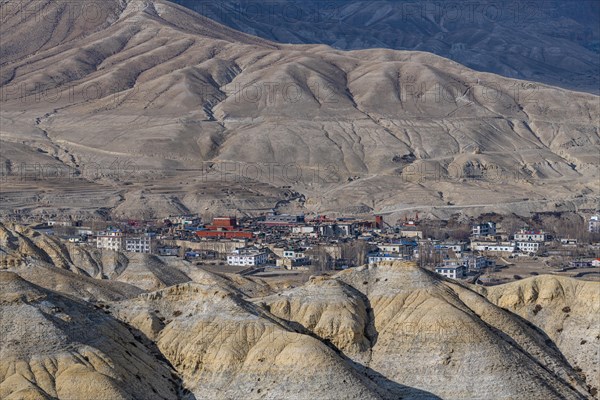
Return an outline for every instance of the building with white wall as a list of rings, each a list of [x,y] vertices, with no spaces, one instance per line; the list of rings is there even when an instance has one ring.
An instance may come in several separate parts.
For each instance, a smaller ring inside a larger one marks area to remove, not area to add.
[[[369,264],[375,263],[383,261],[401,261],[406,259],[402,254],[394,253],[376,252],[375,252],[367,254],[367,259]]]
[[[123,248],[123,238],[124,234],[119,230],[114,230],[108,231],[99,232],[96,238],[96,242],[97,248],[101,249],[105,249],[117,251],[121,251]]]
[[[146,234],[132,235],[125,235],[121,230],[114,230],[108,231],[99,232],[96,238],[96,248],[137,253],[145,253],[149,254],[152,253],[152,237]]]
[[[496,235],[497,230],[496,229],[496,224],[493,222],[485,222],[483,223],[475,224],[470,228],[472,228],[471,232],[472,236],[480,237],[481,236],[492,236]]]
[[[475,272],[479,272],[486,268],[488,264],[488,259],[482,256],[470,255],[462,258],[463,265],[467,268],[468,271]]]
[[[233,251],[227,255],[227,261],[228,265],[239,266],[257,266],[266,264],[268,260],[268,255],[267,251],[263,249],[259,249],[255,247],[248,247],[246,248],[240,248]]]
[[[542,244],[541,242],[537,241],[520,241],[516,242],[516,247],[518,251],[525,253],[536,253],[539,249]]]
[[[150,254],[152,251],[152,238],[147,235],[141,235],[137,236],[124,236],[124,251],[128,252],[139,253],[143,253]]]
[[[471,249],[474,251],[486,252],[502,254],[509,254],[515,252],[516,244],[513,242],[491,241],[471,241]]]
[[[518,242],[535,241],[539,242],[543,242],[548,241],[549,237],[547,233],[541,230],[538,231],[522,229],[514,234],[514,240]]]
[[[460,279],[466,277],[467,271],[467,267],[464,265],[462,260],[452,259],[444,260],[443,264],[435,268],[435,272],[439,274],[448,278],[455,279]]]

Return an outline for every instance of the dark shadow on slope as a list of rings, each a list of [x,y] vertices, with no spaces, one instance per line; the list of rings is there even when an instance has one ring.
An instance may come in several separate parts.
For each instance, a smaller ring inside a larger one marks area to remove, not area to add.
[[[301,334],[309,336],[323,343],[332,350],[350,366],[355,370],[358,376],[364,379],[365,383],[369,383],[373,388],[383,399],[390,400],[408,399],[413,400],[442,400],[442,398],[434,394],[424,390],[401,384],[389,379],[380,373],[360,363],[354,361],[350,358],[334,344],[329,339],[320,337],[298,322],[276,317],[277,320],[283,321],[289,330]],[[365,295],[350,285],[346,287],[351,289],[355,295],[360,297],[363,301],[367,309],[368,320],[365,329],[365,335],[370,343],[369,352],[377,341],[378,334],[374,326],[374,322],[373,311],[370,303]]]
[[[177,371],[175,367],[170,362],[162,353],[156,344],[141,331],[115,318],[115,320],[123,325],[128,329],[135,339],[138,342],[147,348],[150,354],[160,361],[165,364],[173,371]],[[196,396],[186,388],[184,386],[183,381],[179,375],[171,373],[171,378],[177,388],[178,393],[177,394],[178,399],[185,400],[197,400]]]
[[[153,357],[171,371],[170,376],[162,375],[162,377],[170,382],[173,386],[173,390],[176,394],[178,399],[187,400],[197,400],[194,394],[184,387],[182,379],[175,372],[177,371],[169,361],[165,357],[154,342],[150,339],[141,331],[114,317],[108,309],[102,310],[102,307],[74,298],[50,292],[49,299],[58,304],[62,304],[72,301],[78,309],[77,311],[81,313],[87,311],[88,319],[92,319],[92,323],[100,323],[103,319],[102,314],[106,314],[114,322],[119,324],[128,330],[136,341],[129,341],[129,344],[137,348],[142,348],[142,351]],[[52,314],[44,312],[45,317],[51,322],[61,329],[66,335],[69,342],[86,344],[106,354],[110,354],[113,348],[105,348],[111,341],[100,340],[96,340],[93,332],[79,332],[80,335],[73,331],[69,322],[66,322]],[[125,349],[124,352],[131,356],[133,355]],[[81,335],[82,333],[85,337],[82,341]]]
[[[384,389],[387,393],[380,393],[384,398],[392,400],[400,399],[421,400],[442,400],[442,398],[430,392],[420,389],[398,383],[387,378],[378,372],[370,368],[359,363],[355,362],[344,356],[342,356],[353,368],[365,376],[371,381],[375,383],[379,388]]]

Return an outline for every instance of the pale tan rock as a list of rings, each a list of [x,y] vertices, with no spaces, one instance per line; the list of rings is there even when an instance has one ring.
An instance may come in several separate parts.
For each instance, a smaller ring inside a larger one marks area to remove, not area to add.
[[[317,335],[336,344],[351,358],[362,365],[364,371],[382,386],[399,396],[414,395],[410,390],[423,389],[443,398],[574,399],[588,397],[587,388],[576,372],[565,362],[560,351],[546,343],[546,336],[533,329],[513,315],[495,306],[476,293],[452,281],[446,280],[411,263],[395,262],[343,271],[331,278],[335,283],[322,279],[312,281],[305,286],[263,299],[269,310],[279,317],[300,323]],[[361,320],[363,337],[368,346],[359,353],[345,342],[347,331],[338,327],[350,326]],[[343,310],[349,303],[363,308],[360,312],[345,314]],[[340,285],[353,290],[340,290]],[[324,330],[322,326],[339,328]]]
[[[515,313],[544,331],[560,350],[573,367],[580,368],[586,379],[586,383],[592,388],[600,390],[600,283],[596,282],[584,281],[566,277],[542,275],[503,285],[477,289],[493,303]]]
[[[119,322],[88,304],[70,299],[32,284],[10,272],[0,272],[1,289],[0,294],[0,397],[14,399],[40,399],[53,398],[74,400],[87,399],[101,399],[106,400],[140,398],[151,399],[155,398],[172,399],[177,398],[178,383],[169,377],[172,371],[166,364],[161,362]]]
[[[163,328],[153,335],[159,349],[183,377],[185,384],[196,396],[213,399],[238,398],[257,399],[261,398],[276,399],[286,398],[301,399],[337,399],[341,398],[372,399],[381,398],[375,385],[356,371],[333,351],[317,339],[294,332],[292,328],[264,310],[240,298],[239,295],[217,285],[187,283],[144,295],[117,304],[117,314],[141,330],[147,325],[147,315],[152,314],[165,323]]]

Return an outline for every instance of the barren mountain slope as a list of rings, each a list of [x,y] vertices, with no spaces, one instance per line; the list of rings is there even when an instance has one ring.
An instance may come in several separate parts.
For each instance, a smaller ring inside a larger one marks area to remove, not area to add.
[[[376,266],[359,268],[342,272],[329,279],[317,278],[302,287],[256,301],[278,317],[299,323],[323,339],[328,340],[359,364],[375,372],[373,380],[394,392],[393,382],[430,391],[442,398],[549,399],[582,398],[587,391],[587,387],[546,335],[534,329],[519,318],[493,305],[471,290],[446,280],[408,263],[382,263]],[[465,373],[474,379],[465,380]]]
[[[87,24],[76,18],[77,35],[56,41],[57,45],[37,51],[13,46],[2,64],[4,99],[1,136],[3,165],[15,171],[21,161],[45,152],[48,158],[72,169],[84,169],[91,163],[108,166],[127,162],[126,174],[113,174],[122,197],[110,194],[107,208],[129,210],[139,202],[161,214],[176,207],[191,208],[198,206],[199,184],[212,172],[215,184],[225,186],[238,179],[247,192],[265,193],[257,185],[290,186],[305,195],[299,205],[307,210],[361,212],[373,209],[390,214],[418,204],[423,207],[509,208],[517,213],[543,209],[574,209],[591,206],[599,194],[596,179],[600,138],[598,132],[598,97],[473,71],[446,59],[427,53],[388,50],[338,51],[326,46],[278,45],[232,31],[179,6],[160,0],[107,2],[106,23]],[[211,206],[251,213],[277,205],[276,199],[247,199],[249,194],[231,193],[227,201]],[[33,42],[41,41],[29,23],[16,23],[23,15],[10,16],[1,40],[12,43],[33,34]],[[123,186],[124,181],[141,183],[167,176],[173,181],[170,193]],[[196,180],[176,178],[196,171]]]
[[[556,277],[543,275],[500,286],[479,289],[490,301],[499,306],[519,315],[544,331],[554,342],[572,365],[580,369],[586,377],[586,381],[589,386],[596,389],[596,393],[600,386],[600,285],[595,282],[589,282],[563,277]]]
[[[179,384],[170,376],[173,371],[168,365],[159,361],[125,326],[86,303],[74,300],[36,286],[24,280],[14,273],[0,271],[0,281],[2,289],[0,295],[0,341],[0,397],[4,399],[77,399],[88,398],[109,400],[138,398],[151,399],[178,399]]]
[[[264,3],[247,0],[223,0],[216,2],[201,2],[193,0],[174,0],[176,2],[238,30],[282,43],[324,43],[343,50],[374,48],[427,51],[449,58],[476,70],[490,72],[513,78],[525,79],[598,94],[599,47],[600,29],[596,21],[600,18],[600,6],[596,0],[565,1],[557,0],[522,2],[477,1],[479,2],[415,0],[378,1],[366,0],[282,0]]]

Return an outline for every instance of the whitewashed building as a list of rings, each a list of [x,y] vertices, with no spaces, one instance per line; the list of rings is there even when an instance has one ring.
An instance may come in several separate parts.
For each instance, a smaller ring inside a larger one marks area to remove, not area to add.
[[[455,242],[457,243],[449,242],[443,242],[438,245],[440,249],[447,249],[451,250],[458,256],[459,256],[465,251],[466,251],[468,246],[466,242]]]
[[[467,267],[467,271],[478,272],[482,270],[487,267],[488,263],[488,259],[484,257],[480,256],[471,255],[469,256],[463,257],[462,261],[464,266]]]
[[[435,272],[448,278],[455,279],[460,279],[466,277],[467,267],[463,264],[462,260],[444,260],[443,264],[435,268]]]
[[[401,261],[406,259],[403,255],[396,253],[375,252],[367,254],[367,259],[369,264],[375,263],[383,261]]]
[[[139,253],[143,253],[150,254],[152,251],[152,238],[147,235],[141,235],[139,236],[126,236],[124,239],[124,250],[127,252]]]
[[[305,250],[303,249],[298,248],[296,249],[287,249],[283,251],[283,257],[286,258],[295,260],[300,259],[305,259],[306,257]]]
[[[292,228],[292,232],[298,234],[311,234],[315,232],[315,227],[313,226],[293,226]]]
[[[485,241],[471,241],[471,249],[475,251],[488,252],[506,254],[515,252],[516,244],[513,242],[505,242],[497,241],[499,242]]]
[[[483,236],[492,236],[496,235],[497,230],[496,229],[496,224],[493,222],[483,222],[485,223],[481,223],[473,225],[472,226],[471,234],[476,237]]]
[[[535,241],[540,242],[544,242],[548,240],[548,234],[542,230],[538,231],[522,229],[514,234],[514,240],[518,242]]]
[[[96,238],[96,242],[97,248],[102,249],[107,249],[117,251],[121,251],[123,248],[123,233],[119,230],[113,230],[111,231],[107,231],[99,232]]]
[[[170,216],[169,219],[174,225],[179,225],[182,227],[193,226],[197,226],[201,224],[201,218],[196,215],[191,214],[193,215],[186,215]]]
[[[266,264],[268,260],[268,254],[265,250],[254,247],[249,247],[247,248],[240,248],[233,251],[227,255],[227,261],[228,265],[237,266],[257,266]]]
[[[525,253],[536,253],[539,249],[542,244],[541,242],[535,241],[527,241],[525,242],[521,241],[516,243],[516,246],[519,251]]]

